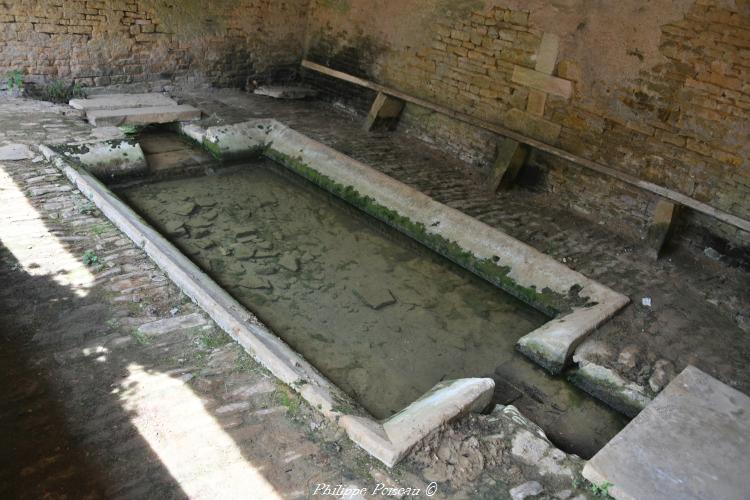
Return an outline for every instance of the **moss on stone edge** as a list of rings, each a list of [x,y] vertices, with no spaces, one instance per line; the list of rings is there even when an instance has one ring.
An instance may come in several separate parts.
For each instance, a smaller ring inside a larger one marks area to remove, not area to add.
[[[84,144],[65,144],[63,145],[49,145],[50,149],[61,155],[72,158],[76,161],[78,156],[88,154],[91,150],[90,145]],[[118,149],[121,145],[126,144],[135,147],[138,143],[135,138],[129,138],[125,139],[120,139],[105,141],[94,145],[108,145],[113,149]]]
[[[561,373],[565,366],[565,359],[562,363],[555,361],[556,357],[549,350],[547,344],[526,338],[522,338],[516,345],[516,348],[523,354],[535,362],[551,374],[556,375]]]
[[[212,155],[217,161],[224,162],[245,159],[256,158],[262,156],[264,152],[268,149],[269,145],[264,143],[260,144],[254,148],[250,148],[232,153],[224,152],[222,150],[219,141],[213,141],[208,138],[205,138],[201,146]]]
[[[629,417],[634,418],[648,404],[648,400],[653,399],[650,395],[645,393],[637,395],[642,397],[640,398],[630,394],[628,388],[624,386],[623,382],[595,374],[579,368],[568,374],[567,379],[570,383],[594,397],[604,402],[609,406],[621,413]]]
[[[584,297],[579,297],[576,290],[572,290],[568,297],[554,292],[548,288],[539,291],[532,287],[523,287],[508,276],[510,268],[506,266],[499,266],[491,259],[480,259],[464,249],[458,243],[446,239],[439,235],[429,232],[423,223],[417,223],[378,203],[370,197],[361,195],[354,187],[341,185],[303,162],[301,158],[293,158],[270,147],[264,151],[266,156],[342,199],[404,233],[435,251],[551,317],[566,313],[579,303],[588,306],[588,300]]]

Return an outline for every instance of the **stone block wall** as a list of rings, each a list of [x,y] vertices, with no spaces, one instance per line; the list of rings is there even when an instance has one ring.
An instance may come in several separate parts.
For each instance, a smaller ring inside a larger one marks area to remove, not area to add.
[[[192,0],[6,0],[0,3],[0,77],[12,70],[22,70],[28,81],[41,83],[55,79],[74,81],[87,86],[101,86],[172,80],[184,84],[211,84],[221,86],[243,86],[248,77],[264,76],[276,69],[291,66],[296,68],[303,50],[308,0],[222,0],[207,2]]]
[[[745,0],[658,0],[650,3],[634,0],[603,4],[592,0],[429,0],[377,1],[353,0],[312,0],[306,51],[310,59],[364,77],[445,106],[518,131],[632,175],[675,190],[746,219],[750,219],[750,3]],[[535,154],[526,175],[537,180],[536,185],[555,192],[572,207],[641,237],[657,201],[656,196],[543,154]],[[402,125],[484,169],[492,161],[495,137],[485,132],[413,106],[407,106]],[[750,246],[749,234],[710,218],[688,213],[683,236],[700,239],[709,233],[728,243],[728,248]],[[330,97],[346,101],[353,95],[353,105],[361,109],[367,105],[366,94],[348,85],[329,87]]]

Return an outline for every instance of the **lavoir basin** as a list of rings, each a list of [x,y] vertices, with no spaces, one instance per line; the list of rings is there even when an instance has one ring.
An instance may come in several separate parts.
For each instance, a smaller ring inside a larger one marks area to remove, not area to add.
[[[407,406],[442,380],[484,376],[496,378],[496,402],[514,404],[542,427],[560,447],[587,457],[598,451],[625,423],[625,419],[564,381],[549,375],[514,349],[517,340],[551,319],[466,270],[266,159],[254,163],[215,170],[214,175],[141,183],[118,191],[121,197],[271,329],[377,419],[385,419]]]
[[[525,244],[271,119],[207,128],[188,124],[178,126],[187,154],[169,152],[166,157],[204,158],[196,164],[181,169],[162,158],[145,158],[140,144],[131,140],[54,149],[43,147],[44,152],[88,198],[163,269],[168,277],[275,376],[298,391],[305,400],[343,428],[354,442],[391,467],[417,443],[441,424],[464,413],[511,404],[539,425],[558,447],[589,458],[623,427],[628,419],[568,383],[565,377],[579,342],[626,304],[628,298],[574,271]],[[164,150],[143,134],[140,139],[146,150]]]

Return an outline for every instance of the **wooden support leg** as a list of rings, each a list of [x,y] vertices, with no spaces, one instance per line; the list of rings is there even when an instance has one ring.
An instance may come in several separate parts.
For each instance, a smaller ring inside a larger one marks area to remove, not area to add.
[[[496,155],[494,163],[487,179],[487,188],[493,193],[499,189],[506,189],[511,186],[526,159],[528,151],[527,147],[512,139],[504,138],[497,145]]]
[[[383,93],[379,92],[372,105],[365,123],[365,130],[371,131],[377,128],[383,127],[389,130],[394,130],[405,104],[403,100],[398,99]]]
[[[667,241],[673,230],[679,209],[679,205],[666,200],[660,200],[655,208],[652,221],[648,229],[646,243],[649,254],[654,260],[658,259]]]

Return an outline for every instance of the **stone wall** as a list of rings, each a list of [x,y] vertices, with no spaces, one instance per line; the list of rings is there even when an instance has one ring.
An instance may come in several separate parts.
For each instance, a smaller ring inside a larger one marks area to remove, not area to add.
[[[402,0],[312,0],[307,43],[308,58],[515,130],[638,177],[678,191],[750,220],[750,3],[745,0],[668,0],[603,3],[592,0],[454,0]],[[542,154],[535,154],[524,174],[527,182],[556,192],[572,207],[641,237],[657,197]],[[484,169],[493,159],[495,138],[490,134],[413,106],[407,106],[402,125]],[[750,245],[750,235],[707,217],[686,213],[684,236],[701,240],[710,233],[729,243],[724,250]],[[350,102],[361,111],[367,104],[368,93],[340,83],[328,90],[331,97]]]
[[[296,67],[302,54],[308,0],[221,0],[209,2],[194,0],[6,0],[0,3],[0,76],[11,70],[23,71],[27,81],[41,83],[55,79],[78,82],[89,87],[163,81],[197,84],[208,83],[221,86],[243,86],[248,77],[262,77],[284,66]]]

